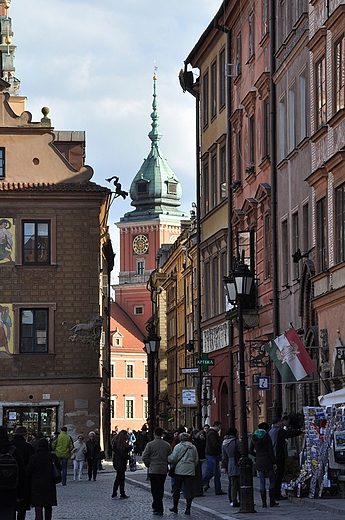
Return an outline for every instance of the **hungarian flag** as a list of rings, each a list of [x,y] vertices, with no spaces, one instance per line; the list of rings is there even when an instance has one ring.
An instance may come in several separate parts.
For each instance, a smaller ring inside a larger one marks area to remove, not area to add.
[[[312,360],[307,352],[298,335],[294,329],[290,329],[280,336],[265,345],[265,349],[273,361],[280,373],[284,382],[296,382],[317,370]]]

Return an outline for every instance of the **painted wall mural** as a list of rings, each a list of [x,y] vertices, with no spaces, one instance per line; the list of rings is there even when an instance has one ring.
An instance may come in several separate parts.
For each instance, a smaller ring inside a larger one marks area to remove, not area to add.
[[[15,253],[15,226],[14,219],[10,218],[0,218],[0,265],[3,264],[14,261]]]
[[[12,304],[0,303],[0,357],[7,357],[13,354],[13,311]]]

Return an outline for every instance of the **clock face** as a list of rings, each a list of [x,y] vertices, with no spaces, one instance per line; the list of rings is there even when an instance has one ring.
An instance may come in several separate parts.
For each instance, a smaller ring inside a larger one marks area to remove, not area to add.
[[[144,254],[148,252],[149,243],[148,236],[146,235],[136,235],[133,239],[133,249],[134,253],[140,255],[140,254]]]

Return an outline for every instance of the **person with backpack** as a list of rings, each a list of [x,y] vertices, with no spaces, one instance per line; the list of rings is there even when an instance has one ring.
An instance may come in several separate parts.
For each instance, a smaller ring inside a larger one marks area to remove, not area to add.
[[[1,498],[0,503],[0,516],[1,520],[13,520],[15,517],[16,506],[18,501],[22,501],[24,498],[25,480],[25,469],[23,459],[17,448],[10,443],[7,430],[4,426],[0,426],[0,494]]]
[[[222,459],[221,464],[222,472],[227,473],[229,481],[228,490],[228,496],[231,507],[240,507],[240,474],[238,462],[241,455],[241,443],[237,437],[237,428],[231,427],[226,430],[222,445]]]
[[[62,467],[56,455],[50,452],[48,440],[42,437],[38,443],[36,452],[30,458],[26,470],[26,474],[29,482],[31,498],[31,504],[35,509],[35,520],[43,520],[43,508],[45,513],[45,520],[51,520],[53,507],[57,505],[56,485],[54,480],[53,469],[53,462],[60,471]]]
[[[27,441],[28,433],[27,428],[23,426],[20,426],[16,428],[11,444],[17,448],[23,459],[25,469],[30,458],[35,452],[34,447]],[[24,499],[17,503],[17,520],[25,520],[27,510],[30,510],[30,490],[27,481],[25,481],[25,486]]]

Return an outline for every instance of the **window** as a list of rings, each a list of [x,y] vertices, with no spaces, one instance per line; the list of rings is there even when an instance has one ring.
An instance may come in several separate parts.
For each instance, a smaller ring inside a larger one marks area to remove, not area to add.
[[[211,161],[211,166],[212,170],[211,174],[212,180],[212,192],[211,194],[212,198],[212,207],[215,207],[217,204],[218,183],[217,172],[217,155],[213,155]]]
[[[316,117],[317,129],[326,124],[326,78],[325,63],[325,59],[323,56],[316,64],[316,89],[315,87],[316,95]]]
[[[209,207],[209,166],[207,162],[205,165],[204,163],[204,183],[203,181],[204,189],[204,214],[208,213]]]
[[[50,264],[50,221],[23,221],[23,235],[22,262],[26,265],[46,265]]]
[[[111,419],[114,419],[115,417],[115,399],[112,398],[110,402],[110,411]]]
[[[212,292],[211,290],[213,302],[212,300],[212,306],[213,316],[214,316],[218,315],[219,311],[219,268],[218,257],[214,257],[212,263]]]
[[[235,62],[238,66],[238,74],[241,74],[241,64],[242,66],[241,59],[241,52],[242,54],[241,46],[242,48],[241,39],[241,34],[240,32],[237,36],[236,43],[236,60]]]
[[[336,257],[337,263],[344,262],[345,260],[345,184],[343,184],[336,189]]]
[[[225,146],[221,148],[220,153],[220,199],[221,199],[227,196],[226,181],[226,148]]]
[[[296,144],[295,125],[296,127],[295,116],[295,89],[293,85],[289,90],[289,150],[291,151],[295,149]]]
[[[269,99],[265,99],[263,104],[264,114],[264,138],[263,147],[264,157],[268,157],[269,155],[269,144],[270,138],[269,134],[270,124],[269,103]]]
[[[145,266],[145,262],[143,261],[138,261],[137,264],[137,273],[138,275],[142,275],[144,274]]]
[[[143,404],[143,418],[148,418],[149,413],[148,412],[148,400],[145,398],[144,397]]]
[[[137,193],[138,195],[147,194],[148,192],[148,182],[146,181],[142,181],[137,183]]]
[[[5,148],[1,147],[0,148],[0,178],[4,178],[5,176]]]
[[[299,227],[298,214],[297,212],[292,215],[292,250],[296,253],[299,248]],[[298,279],[299,277],[299,262],[294,262],[293,266],[294,268],[294,274],[293,272],[294,279]]]
[[[48,323],[49,309],[40,308],[38,309],[20,309],[20,353],[48,353]]]
[[[306,71],[303,71],[299,78],[300,101],[300,140],[303,140],[307,135],[307,112],[308,108],[307,103],[307,88],[306,75]]]
[[[282,285],[286,285],[288,283],[289,267],[289,261],[288,238],[288,229],[287,220],[286,220],[282,222]]]
[[[262,9],[262,37],[264,37],[268,32],[268,23],[269,19],[268,14],[268,0],[263,0]]]
[[[205,319],[211,318],[210,317],[210,303],[208,300],[208,298],[210,294],[210,262],[206,262],[205,264],[204,271],[204,277],[205,297],[204,303],[205,313]]]
[[[316,207],[316,215],[317,223],[316,221],[317,229],[317,262],[318,272],[322,272],[327,268],[326,249],[326,200],[327,199],[323,198],[317,202]]]
[[[176,195],[177,193],[177,185],[176,183],[168,182],[167,189],[167,193],[169,194]]]
[[[271,273],[271,218],[270,214],[266,214],[264,218],[264,232],[265,246],[264,244],[265,250],[265,278],[269,278]]]
[[[335,55],[334,59],[335,63],[335,110],[338,111],[343,108],[345,108],[345,35],[343,34],[340,39],[336,42],[335,47]]]
[[[144,365],[144,378],[147,379],[148,379],[148,365],[146,362]]]
[[[249,60],[254,54],[254,13],[252,12],[249,16]]]
[[[136,306],[134,309],[134,314],[137,315],[142,315],[143,313],[143,307],[141,306]]]
[[[219,59],[220,63],[219,68],[219,103],[221,109],[225,104],[226,100],[226,90],[225,69],[225,50],[223,50],[220,54]]]
[[[286,124],[285,100],[285,97],[284,97],[280,100],[279,105],[279,138],[280,146],[279,153],[280,151],[279,160],[281,161],[285,158],[286,152],[285,128]]]
[[[134,378],[134,364],[132,363],[127,363],[126,366],[126,378]]]
[[[208,73],[205,73],[204,77],[203,78],[203,90],[202,95],[203,93],[203,103],[202,101],[203,107],[203,125],[205,128],[208,124],[208,120],[209,114],[208,115],[209,109],[209,99],[208,101],[209,93],[209,82]]]
[[[303,207],[303,242],[305,246],[305,250],[309,250],[309,207],[307,202]]]
[[[113,362],[110,366],[110,377],[113,378],[115,377],[115,365]]]
[[[217,106],[217,65],[215,61],[211,66],[211,118],[213,118],[216,116]]]
[[[223,278],[225,274],[226,276],[228,272],[227,259],[227,253],[222,251],[220,259],[221,265],[220,274],[219,287],[223,287],[224,283],[223,282]],[[226,310],[226,300],[225,291],[222,291],[221,294],[220,308],[220,312],[225,312]]]
[[[133,419],[134,417],[134,400],[132,399],[127,399],[126,397],[125,406],[125,418],[128,419]]]
[[[237,180],[242,181],[242,135],[240,130],[237,134],[237,147],[236,151],[237,161]]]
[[[249,137],[250,143],[249,141],[250,151],[250,162],[253,166],[255,163],[255,123],[254,116],[249,117]]]

